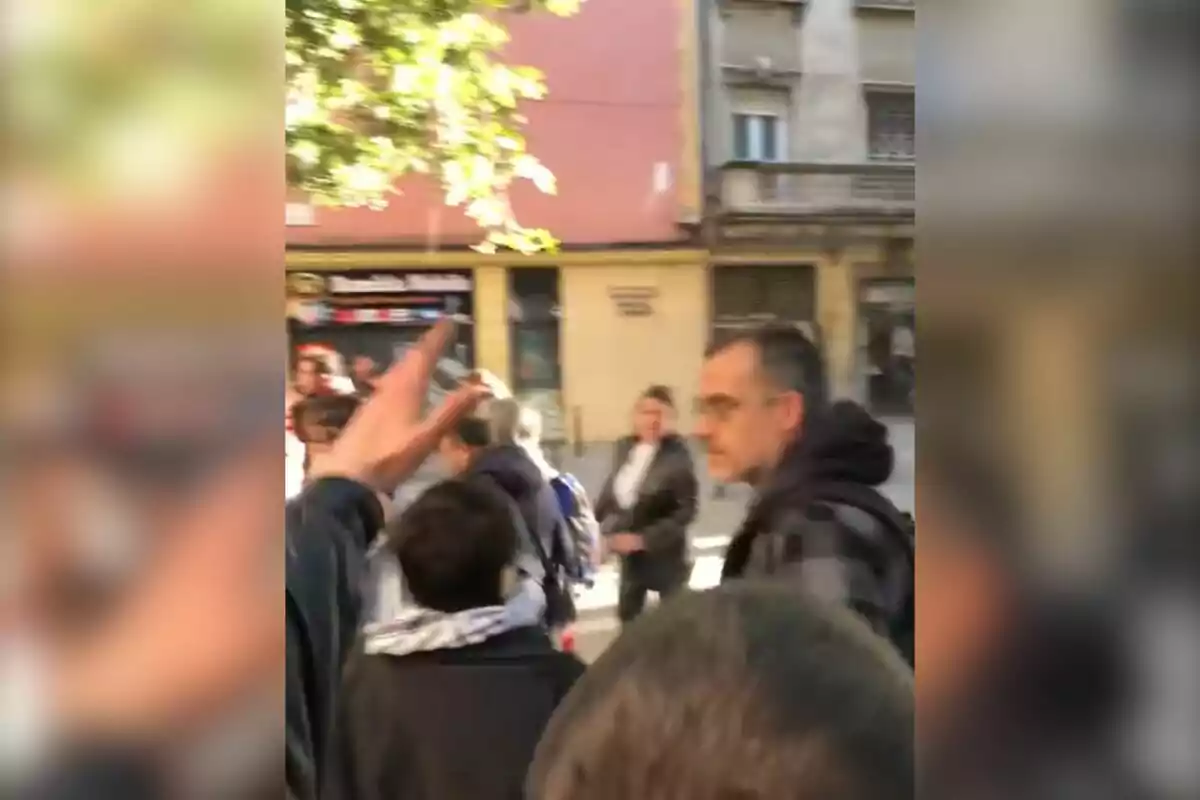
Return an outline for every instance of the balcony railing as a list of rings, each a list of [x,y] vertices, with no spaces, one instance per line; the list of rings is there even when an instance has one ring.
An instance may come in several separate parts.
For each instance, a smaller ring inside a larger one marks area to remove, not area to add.
[[[915,206],[915,166],[910,163],[860,163],[850,164],[729,162],[722,169],[722,204],[726,211],[804,216],[855,215],[912,216]]]

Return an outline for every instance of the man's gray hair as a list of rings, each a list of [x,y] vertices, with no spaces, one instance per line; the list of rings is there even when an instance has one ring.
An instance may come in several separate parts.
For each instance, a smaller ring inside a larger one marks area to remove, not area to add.
[[[775,323],[750,331],[736,334],[732,338],[714,344],[709,347],[706,357],[711,357],[737,344],[748,344],[756,349],[764,376],[778,389],[797,392],[805,398],[806,405],[811,408],[821,408],[828,403],[828,388],[824,360],[818,345],[797,327]]]
[[[524,405],[512,398],[504,398],[491,400],[487,405],[487,415],[490,431],[490,440],[496,444],[517,444],[525,446],[539,444],[542,433],[542,424],[541,415],[537,410]]]

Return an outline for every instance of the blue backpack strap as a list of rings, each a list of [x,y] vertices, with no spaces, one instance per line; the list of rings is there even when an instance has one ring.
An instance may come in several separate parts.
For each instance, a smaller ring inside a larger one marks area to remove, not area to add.
[[[555,494],[564,517],[569,519],[578,513],[579,509],[576,500],[576,491],[570,480],[569,476],[558,474],[550,482]]]

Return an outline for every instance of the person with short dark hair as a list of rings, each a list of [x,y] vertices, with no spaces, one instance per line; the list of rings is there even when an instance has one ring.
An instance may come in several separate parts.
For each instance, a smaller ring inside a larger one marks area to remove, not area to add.
[[[783,579],[816,597],[847,606],[861,613],[880,634],[891,637],[911,606],[913,575],[911,525],[877,489],[892,475],[893,455],[886,427],[855,402],[830,402],[821,350],[798,328],[770,325],[711,348],[701,371],[696,434],[707,446],[708,469],[716,480],[749,482],[757,491],[747,516],[729,545],[722,573],[723,580],[745,577],[769,577]]]
[[[487,480],[471,477],[439,483],[422,494],[386,531],[386,545],[400,563],[406,588],[415,602],[391,619],[368,624],[347,665],[331,740],[331,762],[322,796],[326,800],[389,800],[400,797],[492,799],[518,798],[535,747],[552,712],[585,668],[577,659],[554,649],[547,631],[538,624],[516,625],[505,604],[517,581],[512,565],[520,537],[506,495]]]
[[[519,440],[522,406],[512,398],[491,399],[474,416],[461,420],[450,434],[444,437],[439,447],[439,454],[451,473],[460,476],[475,476],[489,481],[502,490],[511,500],[523,534],[519,540],[517,562],[522,574],[533,580],[542,588],[546,624],[555,630],[572,621],[575,614],[569,583],[582,579],[575,556],[573,539],[547,476]]]
[[[618,617],[625,624],[643,612],[649,590],[667,598],[687,588],[692,569],[688,528],[697,514],[698,484],[691,455],[684,440],[671,429],[675,410],[672,391],[663,385],[647,387],[634,406],[633,433],[616,444],[612,468],[595,506],[607,548],[621,557]]]
[[[375,361],[370,355],[361,354],[354,357],[351,363],[351,379],[356,395],[363,399],[370,397],[375,392],[375,384],[379,376],[379,371]]]
[[[293,387],[301,398],[313,396],[322,393],[325,389],[325,381],[330,373],[329,367],[322,359],[309,355],[304,355],[297,358],[294,365]]]
[[[517,528],[512,524],[508,503],[497,488],[479,480],[445,481],[428,489],[389,531],[386,545],[397,558],[405,578],[405,585],[418,605],[437,611],[451,613],[501,604],[507,591],[505,584],[518,543]]]
[[[909,800],[914,797],[914,723],[913,674],[896,654],[849,611],[817,602],[778,584],[744,582],[682,597],[631,625],[588,670],[556,712],[539,744],[524,795],[530,800],[675,800]]]
[[[296,436],[305,446],[304,469],[307,473],[314,459],[327,452],[361,405],[361,400],[353,395],[329,394],[318,394],[301,399],[293,408],[293,423]]]

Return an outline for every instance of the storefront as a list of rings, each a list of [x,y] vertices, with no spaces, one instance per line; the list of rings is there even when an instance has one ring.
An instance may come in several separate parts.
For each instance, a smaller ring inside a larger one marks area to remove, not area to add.
[[[711,270],[712,321],[712,339],[719,342],[766,323],[794,325],[811,336],[815,336],[816,300],[816,268],[811,265],[793,264],[745,265],[716,265]]]
[[[915,391],[915,281],[901,279],[863,280],[860,286],[860,297],[858,310],[861,375],[860,393],[873,413],[884,416],[908,416],[913,414]]]
[[[640,392],[654,382],[672,387],[680,403],[680,429],[691,430],[691,405],[710,327],[707,255],[699,250],[630,250],[488,257],[473,253],[289,252],[287,327],[292,348],[318,343],[336,351],[347,366],[358,355],[368,355],[382,368],[393,362],[432,322],[449,312],[461,320],[457,341],[445,356],[434,379],[446,389],[472,368],[488,369],[511,387],[515,395],[541,412],[545,441],[609,442],[629,432],[631,406]]]
[[[879,415],[911,415],[915,369],[915,286],[910,248],[870,241],[869,237],[839,246],[804,246],[799,233],[789,249],[766,238],[713,253],[710,282],[712,311],[710,323],[713,338],[718,341],[765,322],[792,325],[805,332],[822,348],[831,395],[863,402]]]
[[[456,341],[448,348],[435,374],[435,384],[446,389],[468,374],[474,363],[474,278],[471,270],[358,270],[351,272],[292,272],[287,276],[289,346],[321,345],[337,353],[339,361],[348,366],[356,356],[369,356],[381,370],[395,362],[429,326],[445,315],[452,315],[460,322]]]
[[[510,357],[510,384],[514,394],[523,403],[537,410],[542,416],[542,438],[546,443],[560,443],[568,438],[568,422],[564,413],[561,350],[560,346],[562,309],[560,302],[560,268],[552,266],[508,269],[508,317]]]

